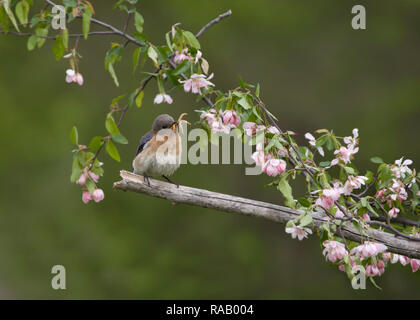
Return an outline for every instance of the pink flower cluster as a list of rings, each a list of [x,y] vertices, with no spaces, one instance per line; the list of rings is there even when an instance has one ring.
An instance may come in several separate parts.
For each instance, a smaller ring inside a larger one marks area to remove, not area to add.
[[[348,256],[348,252],[345,247],[345,245],[339,242],[330,240],[327,240],[323,242],[323,246],[326,248],[323,250],[323,255],[325,256],[326,260],[328,260],[334,263],[341,260],[346,256]]]
[[[188,48],[184,48],[184,49],[180,51],[176,51],[174,55],[174,62],[177,64],[179,64],[186,60],[193,61],[193,59],[196,64],[202,57],[202,52],[199,50],[198,49],[195,58],[195,59],[192,57],[190,52],[188,52]]]
[[[167,104],[172,104],[173,102],[173,100],[171,96],[167,94],[161,93],[160,93],[156,95],[154,100],[154,104],[160,104],[164,102],[169,103]]]
[[[78,84],[81,86],[83,85],[84,79],[83,81],[83,76],[79,73],[72,69],[68,69],[67,71],[66,69],[66,77],[65,79],[67,83],[71,83],[73,82]]]
[[[366,264],[365,268],[366,274],[366,276],[374,277],[375,276],[381,276],[385,271],[385,265],[384,261],[380,260],[377,260],[376,263]]]
[[[77,184],[81,185],[85,185],[86,183],[87,178],[90,177],[95,183],[99,181],[100,176],[90,171],[88,173],[88,169],[86,168],[84,168],[80,177],[76,182]]]
[[[353,155],[359,151],[359,148],[357,147],[358,141],[358,129],[356,128],[352,130],[353,136],[346,137],[343,139],[347,146],[341,146],[338,151],[337,149],[334,153],[337,157],[331,161],[331,166],[337,165],[341,159],[345,164],[346,164],[351,162]]]
[[[420,259],[412,259],[402,255],[396,254],[392,254],[388,252],[383,252],[382,257],[385,261],[389,261],[393,264],[400,262],[400,264],[404,266],[410,263],[411,269],[412,267],[412,272],[415,272],[419,270],[420,266]]]
[[[184,91],[186,92],[190,92],[190,91],[195,94],[201,94],[201,89],[204,89],[203,88],[207,90],[209,86],[214,86],[213,82],[208,81],[213,78],[214,74],[209,75],[211,76],[206,77],[205,75],[201,74],[192,74],[190,78],[191,79],[183,80],[179,80],[180,83],[184,84]]]
[[[99,202],[103,200],[104,198],[104,193],[102,189],[97,188],[97,189],[94,190],[92,194],[90,194],[90,192],[85,190],[83,193],[82,198],[82,200],[86,205],[89,201],[94,200],[95,202]]]
[[[284,160],[275,158],[270,154],[266,154],[264,151],[264,144],[259,142],[256,146],[256,151],[251,156],[254,161],[256,165],[261,167],[263,172],[264,172],[269,176],[277,176],[282,173],[286,172],[286,163]]]
[[[344,195],[350,195],[353,190],[361,188],[362,185],[365,185],[365,183],[368,179],[367,177],[363,176],[354,176],[350,175],[344,185],[344,187],[343,191]]]
[[[292,238],[295,239],[296,237],[300,240],[304,240],[303,239],[308,237],[308,234],[312,234],[312,230],[308,228],[299,226],[296,226],[293,222],[291,227],[286,227],[285,232],[291,234]]]
[[[401,202],[407,199],[408,195],[404,184],[401,180],[397,179],[393,179],[393,183],[391,187],[382,189],[377,192],[376,197],[380,199],[387,204],[390,209],[388,212],[389,218],[395,218],[400,211],[398,208],[394,207],[393,201]]]
[[[196,111],[201,113],[200,118],[206,120],[212,132],[223,132],[229,134],[231,129],[236,127],[240,125],[241,120],[238,114],[233,110],[226,110],[222,113],[219,111],[218,113],[215,108],[211,108],[211,109],[207,111],[197,110]]]
[[[258,125],[254,122],[245,122],[243,125],[243,129],[245,134],[250,137],[254,137],[257,132],[260,131],[264,130],[267,128],[263,125]]]
[[[269,176],[277,176],[286,171],[286,162],[283,160],[269,157],[269,159],[267,160],[262,168],[262,171],[266,173]]]
[[[340,197],[342,192],[342,188],[337,184],[335,184],[333,188],[325,189],[323,190],[318,198],[315,203],[316,205],[321,207],[325,209],[329,209],[333,206],[335,201],[337,201]]]
[[[102,201],[104,198],[104,193],[102,189],[96,188],[93,192],[92,194],[88,191],[85,189],[83,192],[82,196],[82,200],[86,205],[89,201],[93,200],[96,202]],[[89,172],[87,168],[84,168],[80,177],[79,178],[76,182],[77,184],[82,185],[86,185],[87,180],[88,178],[92,179],[95,183],[99,180],[100,176],[90,171]]]
[[[363,244],[358,246],[354,248],[350,251],[351,254],[361,258],[366,258],[376,256],[380,253],[385,251],[387,248],[386,246],[380,243],[371,242],[366,240]]]
[[[408,173],[408,175],[412,174],[412,170],[407,166],[412,165],[413,161],[409,159],[407,159],[403,161],[403,156],[401,159],[395,160],[395,166],[391,169],[393,173],[394,176],[399,179],[404,178]]]

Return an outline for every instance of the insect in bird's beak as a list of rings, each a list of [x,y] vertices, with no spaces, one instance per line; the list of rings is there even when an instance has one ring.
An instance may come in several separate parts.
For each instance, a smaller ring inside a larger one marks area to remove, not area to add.
[[[188,125],[190,125],[192,124],[185,120],[183,120],[183,117],[189,115],[186,113],[182,113],[176,122],[173,123],[171,127],[174,132],[178,126],[179,128],[179,125],[183,122],[184,122]]]

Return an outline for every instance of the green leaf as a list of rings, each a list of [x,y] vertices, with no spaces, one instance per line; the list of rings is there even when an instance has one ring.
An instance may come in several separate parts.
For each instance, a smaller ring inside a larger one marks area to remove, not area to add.
[[[94,194],[93,193],[96,188],[95,184],[90,178],[86,180],[86,184],[85,185],[87,188],[90,194]]]
[[[89,144],[89,147],[90,151],[95,152],[100,148],[103,142],[103,137],[99,136],[96,136],[92,138]]]
[[[53,52],[55,57],[57,61],[61,59],[63,56],[65,52],[65,48],[63,44],[63,39],[62,35],[58,35],[60,36],[57,36],[55,43],[53,47]]]
[[[142,103],[144,95],[144,91],[141,91],[137,96],[135,102],[138,108],[140,108],[142,105]]]
[[[286,200],[285,203],[287,206],[294,209],[295,207],[295,203],[292,195],[292,191],[291,187],[288,182],[286,178],[286,176],[282,176],[282,177],[279,182],[277,187],[278,189],[282,194]]]
[[[111,103],[113,105],[119,101],[126,96],[125,95],[124,93],[123,95],[121,95],[113,99]]]
[[[115,160],[119,162],[120,162],[120,156],[116,147],[112,142],[111,140],[108,140],[106,144],[106,150],[109,155]]]
[[[318,164],[322,167],[326,167],[330,166],[331,162],[329,161],[323,161]]]
[[[120,132],[117,125],[114,120],[112,116],[108,116],[105,123],[105,126],[107,130],[111,135],[117,134],[121,133]]]
[[[373,157],[369,160],[372,162],[378,164],[383,164],[384,162],[382,158],[378,157]]]
[[[241,106],[246,110],[248,110],[252,108],[247,99],[246,96],[243,96],[237,101],[240,106]]]
[[[377,289],[382,290],[382,288],[378,286],[373,278],[374,277],[369,277],[369,279],[371,282]]]
[[[33,35],[29,37],[27,43],[27,48],[30,52],[31,51],[35,48],[37,44],[38,38],[36,35]]]
[[[144,21],[143,17],[139,12],[135,12],[135,18],[134,22],[135,24],[135,28],[136,28],[138,32],[142,33],[143,31],[143,27]]]
[[[82,18],[82,24],[84,39],[86,39],[88,38],[88,34],[90,30],[90,26],[92,14],[91,8],[87,5],[85,5],[84,8],[84,10]]]
[[[20,30],[17,23],[14,15],[11,9],[11,1],[9,0],[3,0],[3,6],[7,15],[15,28],[19,33],[20,31]]]
[[[120,44],[116,43],[112,43],[111,45],[111,49],[106,53],[105,60],[105,69],[109,71],[117,87],[119,86],[118,78],[117,77],[114,68],[114,64],[119,61],[120,61],[122,56],[123,48]]]
[[[46,41],[46,38],[44,37],[48,36],[48,26],[46,27],[40,27],[36,28],[35,33],[38,37],[37,38],[37,47],[40,48],[43,46]]]
[[[351,167],[347,166],[344,167],[344,168],[347,173],[352,175],[356,174],[355,170]]]
[[[311,203],[308,199],[302,197],[297,199],[299,204],[300,204],[304,207],[310,207]]]
[[[117,143],[122,144],[128,144],[128,140],[121,134],[116,134],[112,135],[112,140]]]
[[[300,226],[303,227],[304,227],[312,223],[313,221],[313,219],[311,215],[309,214],[307,214],[303,216],[300,221]]]
[[[194,34],[189,31],[183,31],[183,34],[185,38],[187,43],[189,46],[198,50],[201,49],[200,44],[196,37],[195,38]]]
[[[20,23],[26,25],[28,22],[28,16],[30,7],[28,3],[24,0],[17,3],[15,10],[16,15]]]
[[[153,61],[156,66],[158,65],[158,54],[155,48],[151,46],[148,49],[147,53],[149,58]]]
[[[70,136],[70,140],[73,144],[78,145],[78,132],[77,127],[73,126],[71,130]]]
[[[141,53],[141,47],[138,47],[133,53],[132,59],[133,65],[133,74],[136,70],[139,62],[139,60]]]
[[[73,160],[71,178],[70,176],[70,181],[73,183],[79,179],[82,173],[82,169],[79,162],[78,157],[77,155]]]

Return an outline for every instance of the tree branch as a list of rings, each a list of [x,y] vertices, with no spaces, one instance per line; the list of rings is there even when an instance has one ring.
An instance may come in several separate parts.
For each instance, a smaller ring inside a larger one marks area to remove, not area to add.
[[[179,188],[173,184],[157,180],[150,179],[151,186],[149,187],[142,177],[124,170],[120,172],[122,180],[114,183],[114,188],[125,191],[131,191],[169,200],[175,203],[187,204],[197,206],[233,213],[263,218],[274,222],[285,223],[300,216],[302,212],[290,209],[286,207],[254,200],[184,186],[179,186]],[[350,225],[341,227],[339,236],[343,235],[346,239],[357,242],[362,243],[369,237],[372,241],[383,243],[388,247],[388,251],[413,258],[420,259],[420,242],[412,241],[405,239],[398,238],[391,234],[374,229],[367,230],[367,234],[362,234]],[[317,228],[328,220],[325,214],[318,212],[312,212],[313,222],[313,226],[307,226],[313,229]]]

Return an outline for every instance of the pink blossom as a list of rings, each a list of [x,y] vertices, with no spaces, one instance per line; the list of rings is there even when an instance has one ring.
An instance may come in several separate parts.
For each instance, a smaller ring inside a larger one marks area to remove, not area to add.
[[[308,141],[311,146],[315,146],[316,144],[316,140],[314,136],[310,133],[309,132],[305,134],[305,137]],[[318,147],[317,149],[320,155],[323,156],[324,156],[324,151],[322,147]]]
[[[280,132],[276,127],[272,126],[271,126],[267,128],[267,130],[269,133],[276,134],[280,134]]]
[[[70,83],[74,82],[82,86],[84,81],[83,82],[83,77],[80,73],[76,73],[75,70],[71,69],[67,69],[66,72],[66,79],[65,79],[67,83]]]
[[[393,207],[392,209],[388,211],[388,215],[390,218],[394,218],[397,217],[397,213],[398,214],[400,210],[397,208]]]
[[[233,110],[225,110],[223,113],[223,122],[233,128],[237,127],[240,124],[241,120],[238,114]]]
[[[358,139],[357,141],[358,135],[358,129],[356,128],[352,130],[353,136],[354,137],[348,136],[349,137],[344,137],[343,141],[349,146],[353,146],[354,148],[358,143]]]
[[[371,242],[369,241],[365,241],[364,244],[358,246],[352,249],[351,252],[352,255],[356,255],[358,257],[368,258],[369,257],[375,256],[380,253],[386,250],[387,248],[386,246],[380,243]]]
[[[257,125],[256,123],[252,122],[245,122],[243,125],[244,133],[250,137],[252,137],[254,136],[256,132],[266,129],[267,128],[263,125]]]
[[[379,275],[379,276],[382,275],[385,271],[385,265],[383,261],[382,260],[378,260],[376,264],[370,264],[366,265],[366,275],[371,277]]]
[[[265,154],[264,151],[264,144],[262,143],[258,143],[256,146],[256,152],[253,153],[252,156],[251,156],[257,166],[259,166],[263,167],[265,163],[271,156],[270,154]]]
[[[216,120],[216,109],[212,108],[207,111],[200,110],[196,110],[196,112],[200,112],[201,113],[200,118],[202,119],[206,119],[210,127],[211,123],[212,122]]]
[[[404,266],[408,264],[410,261],[411,260],[407,257],[402,255],[397,254],[393,254],[393,256],[391,260],[391,263],[394,264],[398,262],[400,262],[400,264]]]
[[[337,185],[333,187],[335,188],[324,189],[319,197],[316,201],[315,204],[325,209],[328,209],[333,206],[334,202],[339,199],[342,192],[342,188],[341,188]]]
[[[219,117],[210,123],[209,124],[212,131],[213,132],[222,132],[228,134],[230,133],[231,127],[228,125],[223,124],[222,119]]]
[[[338,261],[343,259],[346,256],[348,256],[348,253],[343,244],[339,242],[327,240],[323,242],[323,246],[326,248],[323,250],[323,255],[325,256],[326,260],[328,260],[334,263]]]
[[[338,207],[337,210],[334,215],[336,218],[344,218],[344,214]]]
[[[380,199],[384,200],[386,191],[387,191],[386,189],[382,189],[377,192],[376,197],[380,198]]]
[[[393,185],[388,189],[392,192],[391,193],[389,196],[390,199],[394,201],[398,200],[401,201],[406,200],[408,197],[407,191],[406,191],[404,183],[401,180],[393,179]]]
[[[88,173],[90,177],[94,182],[98,182],[98,181],[100,177],[100,176],[90,171],[88,172],[90,173]]]
[[[350,163],[353,156],[353,154],[357,153],[359,149],[357,146],[355,149],[353,145],[349,145],[347,148],[343,146],[342,145],[338,151],[337,149],[334,153],[337,157],[336,161],[341,159],[345,164]],[[337,163],[335,162],[334,162],[335,164]]]
[[[395,165],[392,169],[392,171],[395,177],[398,178],[403,178],[407,175],[405,174],[412,174],[412,170],[407,166],[412,165],[413,161],[409,159],[407,159],[403,161],[403,156],[401,159],[395,160]]]
[[[291,227],[286,227],[285,232],[291,234],[291,235],[294,240],[297,236],[299,240],[301,240],[308,237],[308,234],[312,234],[312,230],[308,228],[299,226],[296,226],[293,222]]]
[[[350,195],[353,190],[361,188],[362,184],[363,186],[368,179],[368,178],[364,176],[357,176],[355,177],[350,175],[345,183],[344,188],[344,194],[346,195]]]
[[[165,103],[172,104],[173,102],[173,100],[170,95],[161,93],[160,93],[156,95],[154,100],[154,104],[161,104],[163,102],[167,102]]]
[[[98,182],[100,176],[90,171],[89,172],[87,168],[84,168],[82,173],[80,177],[76,182],[77,184],[84,185],[86,184],[86,179],[87,181],[88,175],[94,182]]]
[[[366,223],[370,222],[370,218],[368,214],[366,213],[362,215],[361,219],[366,222],[368,222]]]
[[[190,91],[195,94],[201,94],[201,88],[208,89],[209,86],[214,86],[213,82],[208,81],[213,78],[214,74],[212,74],[208,77],[206,79],[206,76],[202,74],[192,74],[189,80],[179,80],[180,83],[184,84],[184,91],[186,92],[190,92]]]
[[[104,194],[103,190],[98,188],[99,189],[95,189],[92,195],[92,199],[96,202],[102,201],[104,198]]]
[[[386,252],[382,253],[382,258],[386,261],[390,261],[391,259],[391,253],[389,252]]]
[[[276,159],[272,158],[274,159],[268,159],[263,167],[263,172],[270,176],[276,176],[286,171],[286,163],[284,160],[280,159]]]
[[[420,267],[420,260],[418,259],[411,259],[410,264],[411,264],[412,272],[416,272]]]
[[[87,191],[84,191],[82,195],[82,201],[86,204],[93,199],[91,194]]]
[[[188,48],[184,48],[181,52],[177,51],[175,52],[174,61],[176,64],[180,64],[181,63],[185,60],[190,60],[192,59],[190,53],[188,53]]]
[[[199,50],[198,49],[195,57],[195,64],[197,64],[200,58],[201,59],[202,57],[202,52]]]
[[[83,185],[85,184],[87,179],[87,175],[86,174],[84,170],[79,178],[76,182],[76,184]]]

